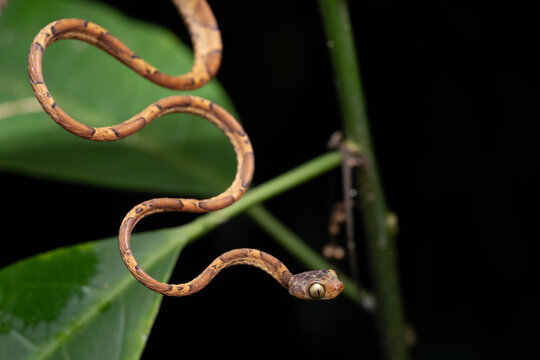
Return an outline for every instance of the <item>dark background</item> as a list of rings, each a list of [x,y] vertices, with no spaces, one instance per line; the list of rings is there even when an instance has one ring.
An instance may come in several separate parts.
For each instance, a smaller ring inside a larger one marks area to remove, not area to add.
[[[539,87],[535,71],[538,27],[533,10],[518,1],[504,7],[477,2],[351,1],[350,8],[375,147],[389,205],[399,218],[399,264],[406,316],[417,335],[412,353],[414,359],[537,359],[540,316],[536,243],[538,239],[536,217],[536,151]],[[326,151],[326,142],[341,122],[325,40],[316,2],[257,2],[211,1],[224,41],[224,59],[218,78],[230,94],[254,145],[258,162],[255,183],[261,183]],[[270,278],[248,268],[226,270],[202,295],[183,299],[165,299],[143,358],[151,359],[166,354],[252,358],[378,358],[378,351],[372,318],[342,297],[338,306],[292,301]],[[18,240],[0,253],[0,266],[57,247],[113,235],[130,205],[158,195],[120,192],[2,174],[4,185],[2,215],[11,229],[20,228],[19,236],[42,237],[41,224],[58,223],[58,233],[30,249]],[[270,210],[319,250],[328,239],[326,227],[331,206],[339,198],[339,172],[333,172],[267,203]],[[216,230],[183,252],[172,280],[189,278],[204,266],[201,259],[238,246],[260,247],[283,259],[294,271],[303,269],[243,216]],[[186,41],[190,40],[172,4],[155,0],[151,5],[129,1],[104,1],[132,16],[167,26]],[[153,218],[147,227],[178,226],[178,214]],[[100,217],[119,220],[88,228],[85,216],[91,217],[99,207]],[[48,212],[31,215],[32,208],[39,203],[49,204]],[[86,229],[83,238],[71,235],[82,226]],[[83,208],[78,201],[83,193],[88,200]],[[232,284],[239,279],[249,285],[241,287]],[[359,261],[366,262],[362,250]]]

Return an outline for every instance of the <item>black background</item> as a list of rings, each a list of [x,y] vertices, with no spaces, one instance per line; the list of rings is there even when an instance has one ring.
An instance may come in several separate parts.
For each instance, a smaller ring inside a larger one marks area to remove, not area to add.
[[[540,314],[535,245],[538,240],[534,169],[538,168],[536,156],[539,87],[535,71],[538,28],[533,10],[518,1],[504,7],[481,2],[351,1],[350,8],[375,147],[389,205],[399,218],[399,263],[406,316],[417,335],[412,354],[415,359],[537,359]],[[325,152],[327,141],[341,123],[325,39],[316,2],[211,1],[211,5],[221,28],[224,44],[224,59],[218,78],[229,93],[254,144],[257,160],[256,185]],[[202,294],[184,299],[165,299],[143,357],[148,360],[164,354],[252,358],[375,358],[379,356],[371,317],[342,297],[333,305],[292,301],[271,278],[247,268],[226,270]],[[2,174],[4,226],[16,230],[0,257],[0,266],[57,247],[114,235],[123,216],[131,205],[160,194],[126,193]],[[318,250],[327,242],[326,225],[330,207],[339,197],[339,175],[336,171],[267,203],[269,209]],[[293,270],[304,270],[243,216],[215,231],[184,251],[172,280],[194,276],[208,259],[235,246],[261,247],[283,259]],[[166,1],[142,2],[104,0],[129,15],[167,26],[186,41],[190,40],[172,4]],[[147,228],[177,225],[186,218],[168,214],[153,218]],[[21,240],[26,237],[39,238],[30,249]],[[47,204],[47,212],[35,212],[36,204]],[[54,233],[42,234],[52,224],[56,224]],[[83,226],[84,236],[72,235]],[[83,194],[86,200],[83,208],[79,202]],[[237,287],[235,280],[248,285]]]

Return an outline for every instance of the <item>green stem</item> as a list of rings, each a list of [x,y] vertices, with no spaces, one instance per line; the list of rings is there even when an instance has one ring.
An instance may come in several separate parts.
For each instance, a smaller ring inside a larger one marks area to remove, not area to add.
[[[341,154],[338,152],[330,152],[305,163],[292,170],[277,177],[257,187],[250,190],[238,201],[234,204],[219,211],[214,212],[198,218],[186,226],[192,226],[193,235],[199,235],[213,229],[222,223],[243,212],[250,208],[276,196],[324,173],[341,165]],[[195,238],[190,236],[192,242]]]
[[[320,9],[327,36],[329,49],[335,72],[336,82],[343,119],[346,142],[346,146],[362,154],[365,164],[359,168],[358,175],[359,199],[362,209],[361,214],[366,233],[367,249],[370,260],[370,268],[376,295],[378,309],[375,313],[383,349],[387,359],[398,360],[408,359],[408,355],[405,340],[405,329],[397,271],[395,241],[395,217],[388,210],[380,181],[375,157],[372,147],[365,104],[349,15],[348,6],[346,0],[319,0]]]

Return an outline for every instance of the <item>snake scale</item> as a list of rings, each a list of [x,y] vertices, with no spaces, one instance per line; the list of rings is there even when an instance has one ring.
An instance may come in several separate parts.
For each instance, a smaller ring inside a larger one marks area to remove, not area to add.
[[[37,34],[30,48],[28,69],[32,88],[40,104],[50,117],[63,128],[77,136],[94,141],[113,141],[124,138],[135,133],[157,118],[170,113],[187,113],[196,115],[209,121],[219,128],[228,138],[234,149],[237,161],[237,171],[233,182],[223,193],[208,199],[158,198],[146,201],[136,206],[125,216],[119,231],[119,248],[123,261],[134,277],[147,287],[161,294],[180,297],[194,294],[202,289],[223,269],[233,265],[250,265],[264,270],[288,290],[291,295],[303,299],[331,299],[342,293],[343,285],[334,270],[316,270],[293,275],[283,263],[271,255],[255,249],[234,249],[219,256],[201,273],[191,281],[181,284],[169,284],[158,281],[146,273],[136,261],[130,246],[130,236],[135,225],[143,218],[152,214],[171,211],[201,213],[219,210],[234,203],[245,193],[251,182],[254,170],[254,154],[249,138],[240,124],[224,109],[210,101],[196,96],[178,95],[160,99],[129,119],[117,125],[97,128],[80,123],[64,112],[54,99],[48,90],[43,77],[42,66],[43,51],[56,40],[73,39],[84,41],[105,51],[139,74],[157,85],[178,90],[189,90],[198,88],[209,82],[217,73],[221,63],[222,51],[221,35],[213,12],[205,0],[174,0],[190,34],[193,43],[194,59],[191,71],[183,75],[175,76],[164,74],[142,59],[106,30],[94,23],[77,19],[64,19],[52,22]]]

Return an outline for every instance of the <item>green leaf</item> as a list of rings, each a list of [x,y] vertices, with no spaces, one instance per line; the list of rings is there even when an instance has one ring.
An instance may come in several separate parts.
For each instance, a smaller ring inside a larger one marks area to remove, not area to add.
[[[112,238],[95,242],[66,247],[29,258],[0,270],[0,359],[138,359],[143,349],[161,301],[162,297],[141,285],[126,269],[118,253],[117,240]],[[187,242],[186,227],[134,235],[133,244],[138,260],[145,269],[156,278],[164,282],[168,279],[180,250]]]
[[[181,74],[190,70],[192,63],[192,51],[167,30],[129,18],[98,3],[67,1],[17,0],[9,3],[0,19],[0,131],[0,168],[36,175],[103,186],[135,190],[150,190],[172,193],[210,195],[223,191],[233,178],[236,167],[233,149],[223,134],[207,121],[190,115],[172,114],[156,120],[139,133],[124,140],[110,143],[97,143],[81,139],[65,131],[50,119],[34,100],[27,73],[27,60],[30,44],[40,29],[55,20],[68,17],[82,18],[100,24],[124,42],[143,58],[164,72],[171,74]],[[44,76],[51,93],[66,112],[81,122],[94,126],[105,126],[120,123],[159,99],[179,92],[162,88],[147,81],[101,50],[80,41],[64,40],[53,44],[44,54]],[[210,99],[233,113],[232,104],[221,87],[215,80],[203,88],[189,93]],[[178,26],[184,26],[179,15]]]

